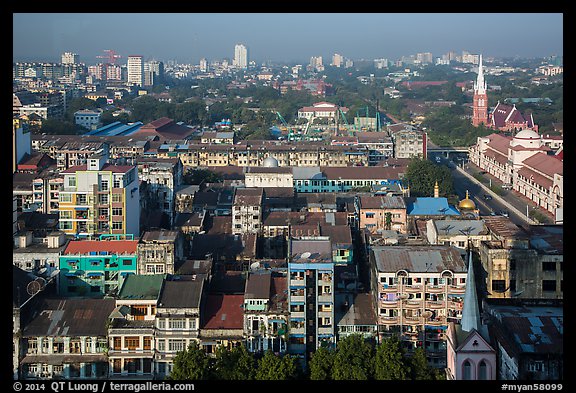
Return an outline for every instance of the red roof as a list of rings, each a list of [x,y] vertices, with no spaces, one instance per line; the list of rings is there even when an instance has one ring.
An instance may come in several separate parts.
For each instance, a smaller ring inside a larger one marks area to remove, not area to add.
[[[64,255],[77,254],[84,254],[88,255],[92,252],[96,252],[105,251],[111,254],[136,254],[137,248],[138,240],[104,240],[100,241],[94,240],[71,240],[64,251]]]
[[[512,138],[496,133],[495,133],[488,136],[490,142],[486,145],[499,153],[508,156],[508,149],[510,145]]]
[[[521,168],[518,172],[518,176],[521,176],[525,178],[530,179],[535,183],[541,185],[544,189],[548,189],[553,185],[553,181],[546,177],[538,173],[533,171],[528,168]]]
[[[206,296],[206,302],[204,308],[204,324],[201,329],[243,329],[243,309],[244,295],[232,295],[212,294]]]
[[[544,153],[536,153],[536,154],[524,160],[523,163],[525,167],[532,168],[549,176],[552,177],[556,174],[563,174],[563,162],[558,160],[553,156],[548,155]]]

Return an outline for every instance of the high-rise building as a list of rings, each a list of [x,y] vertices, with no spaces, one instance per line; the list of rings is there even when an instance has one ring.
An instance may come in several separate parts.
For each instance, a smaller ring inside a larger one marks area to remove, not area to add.
[[[62,54],[61,59],[61,63],[64,64],[78,64],[79,62],[79,55],[75,53],[70,52],[66,52]]]
[[[341,55],[337,53],[335,53],[332,58],[332,62],[331,64],[332,66],[340,68],[341,67],[344,65],[344,57]]]
[[[239,68],[244,68],[244,69],[248,67],[248,50],[246,46],[242,44],[239,44],[235,45],[235,52],[233,61],[233,65]]]
[[[132,234],[139,237],[140,229],[140,205],[139,182],[136,166],[119,166],[106,163],[108,155],[99,153],[89,157],[85,165],[74,166],[61,172],[64,177],[64,184],[59,196],[59,219],[60,229],[67,234],[91,235],[100,234]]]
[[[128,79],[127,81],[129,85],[143,86],[144,80],[144,67],[143,60],[142,56],[136,55],[128,56],[127,66],[128,72]]]
[[[322,56],[312,56],[310,60],[309,68],[314,71],[320,72],[324,71],[324,68]]]
[[[208,66],[208,62],[206,58],[201,58],[199,64],[199,68],[201,72],[207,72],[209,67]]]

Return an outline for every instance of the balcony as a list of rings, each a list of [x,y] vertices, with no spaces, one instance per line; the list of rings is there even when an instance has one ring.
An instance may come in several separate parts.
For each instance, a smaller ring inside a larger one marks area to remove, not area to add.
[[[456,294],[464,294],[465,292],[465,286],[456,286],[453,285],[449,286],[449,293]]]
[[[429,319],[425,321],[426,325],[435,326],[442,326],[447,324],[446,319],[444,318],[435,318],[433,319]]]
[[[305,283],[304,279],[291,279],[290,282],[290,287],[305,287]]]
[[[410,325],[422,325],[423,323],[423,318],[421,317],[412,317],[404,316],[402,320],[403,324]]]
[[[445,286],[443,285],[432,285],[428,284],[427,286],[426,284],[426,292],[433,293],[439,293],[444,292],[445,288]]]
[[[423,286],[421,285],[403,285],[404,291],[411,293],[416,292],[421,292],[423,288]]]
[[[305,318],[305,312],[303,311],[301,312],[290,312],[290,318]]]
[[[380,306],[384,308],[397,308],[398,306],[398,301],[380,300]]]
[[[291,295],[290,297],[290,301],[293,302],[305,302],[305,296],[303,295]]]
[[[463,306],[463,302],[459,302],[449,301],[448,304],[449,309],[462,310]]]
[[[328,303],[333,301],[331,293],[325,293],[323,294],[318,296],[318,302]]]
[[[421,308],[422,306],[422,301],[420,300],[405,300],[403,304],[404,309],[405,308],[414,309]]]
[[[390,316],[380,316],[379,319],[379,323],[385,325],[394,325],[398,324],[399,320],[398,316],[388,317]]]
[[[445,302],[443,301],[426,301],[426,308],[437,309],[444,308],[445,306]]]
[[[443,333],[429,333],[427,332],[425,336],[425,339],[428,341],[443,341],[445,338],[445,334]]]
[[[397,292],[398,290],[398,286],[396,285],[391,285],[379,283],[379,291],[381,292],[390,293]]]

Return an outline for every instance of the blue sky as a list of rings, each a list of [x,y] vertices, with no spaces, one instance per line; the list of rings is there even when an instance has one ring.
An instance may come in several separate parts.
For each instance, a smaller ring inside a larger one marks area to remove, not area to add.
[[[197,64],[200,58],[204,57],[210,60],[233,59],[235,43],[243,43],[248,47],[250,60],[267,61],[308,62],[311,56],[324,56],[327,65],[335,52],[352,59],[388,58],[392,60],[419,52],[431,52],[436,58],[449,51],[482,53],[487,57],[540,57],[563,54],[563,14],[559,13],[310,13],[129,13],[13,13],[13,61],[60,61],[61,53],[68,51],[79,53],[81,62],[93,65],[104,49],[113,49],[124,57],[119,63],[125,63],[127,55],[138,54],[148,59],[167,60]]]

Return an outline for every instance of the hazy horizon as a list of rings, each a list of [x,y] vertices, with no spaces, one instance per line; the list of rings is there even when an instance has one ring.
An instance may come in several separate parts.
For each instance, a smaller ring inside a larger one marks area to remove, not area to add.
[[[522,57],[527,58],[563,55],[563,13],[302,13],[189,13],[181,14],[159,13],[13,13],[13,61],[36,61],[59,62],[64,51],[78,53],[82,63],[92,64],[103,60],[95,58],[110,48],[122,56],[118,63],[125,64],[128,55],[140,54],[147,60],[152,59],[197,64],[202,57],[210,61],[234,58],[234,44],[241,43],[247,46],[250,60],[260,63],[267,61],[308,63],[311,56],[323,56],[324,64],[329,64],[335,52],[353,60],[383,58],[394,60],[420,52],[431,52],[435,58],[454,50],[458,55],[464,50],[474,54],[482,53],[486,57]]]

